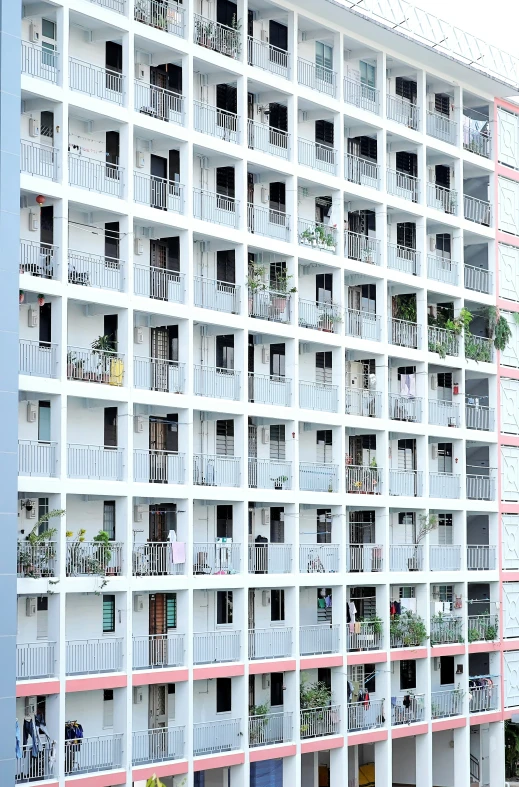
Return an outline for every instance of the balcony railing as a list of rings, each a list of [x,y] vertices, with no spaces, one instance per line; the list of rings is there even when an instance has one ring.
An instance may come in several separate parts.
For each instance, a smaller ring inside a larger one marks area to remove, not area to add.
[[[248,655],[250,660],[261,659],[283,658],[292,656],[292,642],[293,632],[292,628],[281,627],[279,628],[249,630],[248,635],[249,651]]]
[[[139,765],[150,764],[158,762],[178,760],[184,758],[184,743],[185,727],[168,726],[162,728],[134,731],[132,738],[132,765]]]
[[[31,543],[28,541],[17,541],[17,576],[35,578],[55,576],[57,551],[57,544],[53,541],[48,541],[44,543]]]
[[[299,486],[301,491],[330,492],[338,492],[338,465],[302,462],[299,464]]]
[[[249,288],[248,295],[248,312],[249,316],[283,323],[289,323],[291,318],[291,295],[286,293],[268,289],[253,290]]]
[[[124,75],[117,71],[82,61],[69,56],[69,85],[72,90],[76,90],[90,96],[106,100],[121,105],[123,104],[124,90]]]
[[[419,497],[423,495],[423,472],[416,470],[408,470],[390,469],[389,476],[389,494],[396,496],[408,496]]]
[[[417,130],[419,125],[419,107],[398,96],[387,95],[387,118],[412,129]]]
[[[422,418],[422,397],[407,396],[390,392],[388,405],[389,407],[389,418],[393,420],[412,422],[421,422]]]
[[[50,745],[43,741],[42,747],[37,756],[34,756],[32,743],[20,746],[20,757],[15,758],[15,784],[30,783],[35,783],[52,778],[55,765],[55,758],[51,764],[50,757]]]
[[[315,655],[340,652],[340,630],[338,625],[324,624],[300,627],[300,655]]]
[[[338,408],[338,386],[334,385],[327,385],[322,383],[299,381],[299,407],[306,409],[329,412],[337,412]]]
[[[390,633],[390,648],[414,648],[424,644],[427,637],[420,632],[418,632],[414,626],[410,624],[409,619],[405,613],[401,616],[394,616],[391,622]]]
[[[420,182],[418,178],[407,173],[397,170],[387,169],[387,190],[389,194],[414,202],[418,202],[419,198],[419,192]]]
[[[229,227],[237,228],[239,219],[239,201],[233,197],[229,197],[215,192],[194,188],[193,191],[193,214],[195,218]]]
[[[116,164],[93,159],[83,156],[78,156],[69,152],[68,156],[69,170],[69,181],[70,185],[120,198],[123,196],[124,182],[124,168]]]
[[[226,543],[206,543],[193,543],[193,573],[199,575],[230,574],[235,574],[240,572],[240,566],[241,544],[232,542]]]
[[[193,366],[194,374],[193,386],[195,395],[211,397],[221,399],[240,400],[240,373],[232,369],[206,366]]]
[[[121,671],[123,666],[123,638],[106,638],[102,639],[66,641],[66,675],[72,675],[98,673]]]
[[[125,13],[125,0],[89,0],[92,2],[103,7],[118,13],[123,14]]]
[[[217,455],[194,454],[193,459],[193,483],[196,485],[234,487],[240,487],[240,471],[241,459],[233,456]]]
[[[461,566],[461,547],[458,545],[452,545],[442,544],[440,545],[430,545],[429,558],[431,571],[459,571]]]
[[[248,400],[251,402],[275,405],[276,406],[290,406],[291,402],[291,379],[274,375],[261,375],[253,373],[248,373]]]
[[[241,719],[215,719],[214,721],[201,723],[195,723],[193,726],[193,754],[195,757],[215,753],[236,750],[243,748],[243,742],[241,730]]]
[[[153,266],[149,266],[134,264],[134,293],[141,296],[176,303],[184,303],[185,297],[185,274]]]
[[[385,720],[384,718],[383,699],[370,699],[370,703],[359,702],[351,703],[347,705],[348,715],[348,731],[352,732],[372,729],[384,726]]]
[[[378,189],[380,181],[380,168],[376,161],[362,158],[348,152],[345,157],[345,179],[359,185],[368,186],[372,188]]]
[[[345,242],[344,255],[349,259],[377,265],[380,265],[380,244],[379,240],[362,234],[350,231],[345,231],[344,236]]]
[[[478,199],[472,196],[464,195],[464,219],[486,226],[490,226],[492,218],[491,213],[491,206],[489,202],[485,200]]]
[[[134,481],[140,483],[150,483],[181,484],[185,483],[185,455],[174,451],[170,451],[153,449],[134,449]]]
[[[93,445],[69,444],[67,450],[67,470],[69,478],[77,478],[116,481],[123,479],[123,449]]]
[[[353,624],[353,632],[351,626],[347,626],[347,652],[373,650],[379,650],[382,646],[382,636],[381,625],[366,621],[363,621]]]
[[[428,326],[428,348],[429,352],[438,353],[442,359],[447,355],[451,356],[455,356],[459,355],[459,337],[454,331],[443,328]]]
[[[297,64],[297,77],[298,83],[322,93],[332,96],[336,95],[336,73],[331,69],[306,60],[298,57]]]
[[[52,677],[55,673],[55,654],[56,642],[41,641],[33,643],[16,644],[16,680],[25,680]]]
[[[57,473],[57,444],[53,442],[45,442],[25,440],[18,440],[18,471],[20,475],[27,476],[55,477]]]
[[[337,152],[333,147],[314,141],[298,138],[298,160],[299,164],[332,174],[336,174]]]
[[[247,140],[248,148],[252,150],[257,150],[286,159],[288,160],[290,148],[289,144],[290,140],[290,134],[286,131],[270,126],[265,123],[258,123],[249,119],[247,122]]]
[[[393,697],[391,703],[391,724],[394,726],[415,723],[424,721],[425,717],[425,695],[421,694],[408,694],[408,695]]]
[[[387,264],[389,268],[413,275],[420,275],[421,267],[420,261],[421,257],[420,252],[415,249],[395,244],[389,243],[387,247]]]
[[[469,265],[465,263],[464,268],[464,284],[465,288],[471,290],[482,293],[491,294],[493,290],[493,279],[492,272],[486,269]]]
[[[57,274],[57,246],[50,244],[22,239],[20,241],[20,274],[26,273],[43,278],[51,279]]]
[[[350,572],[372,572],[381,571],[383,567],[383,549],[381,545],[371,544],[350,544],[347,548],[347,557],[348,561],[347,570]]]
[[[271,72],[287,79],[289,78],[290,56],[288,52],[261,40],[248,36],[247,44],[248,50],[248,64]]]
[[[124,286],[124,263],[119,259],[79,251],[69,250],[68,257],[68,279],[69,283],[106,289],[122,291]]]
[[[463,714],[463,692],[456,689],[452,689],[444,691],[434,692],[431,695],[431,715],[432,719],[444,718]]]
[[[21,73],[43,79],[52,83],[57,83],[59,67],[59,55],[57,51],[52,49],[43,48],[41,44],[37,44],[22,40],[21,43]]]
[[[165,179],[157,176],[134,171],[134,198],[135,202],[155,208],[159,210],[179,213],[183,213],[184,191],[184,186],[178,182]]]
[[[248,569],[249,573],[262,574],[287,574],[292,572],[292,544],[266,542],[260,543],[249,544],[248,549]]]
[[[459,274],[458,271],[458,263],[449,257],[445,257],[432,254],[427,255],[427,275],[430,279],[457,286]]]
[[[486,158],[490,158],[491,152],[491,137],[489,131],[483,132],[474,127],[473,123],[470,118],[464,117],[463,128],[463,148],[475,154]],[[489,129],[489,124],[484,124],[485,129]]]
[[[147,25],[162,31],[182,37],[184,36],[184,18],[185,12],[184,8],[176,2],[172,2],[160,0],[136,0],[134,8],[134,19]]]
[[[313,738],[331,735],[339,734],[340,730],[340,705],[331,705],[327,707],[303,709],[300,712],[300,734],[302,739]]]
[[[122,386],[124,377],[124,355],[115,351],[90,349],[68,346],[67,359],[67,379],[72,380],[97,383],[114,386]]]
[[[419,347],[421,340],[420,326],[415,323],[408,321],[394,318],[390,318],[389,323],[389,339],[390,343],[403,347],[413,348],[417,349]]]
[[[494,641],[499,639],[499,614],[487,613],[479,615],[469,615],[467,619],[468,639],[469,643],[480,641]]]
[[[353,493],[362,494],[382,494],[382,485],[383,473],[382,469],[375,466],[364,466],[347,464],[345,470],[345,491],[349,494]]]
[[[475,335],[465,331],[465,339],[464,346],[466,358],[477,362],[480,361],[491,363],[494,358],[494,347],[493,340],[485,337]]]
[[[240,632],[236,630],[231,630],[227,631],[213,631],[193,634],[193,663],[197,664],[220,663],[239,661],[240,656]]]
[[[423,545],[403,544],[390,544],[390,571],[399,571],[403,572],[416,571],[421,571],[424,567],[424,558]]]
[[[346,414],[350,415],[368,417],[381,417],[382,411],[382,397],[381,392],[377,391],[359,388],[345,388],[345,410]]]
[[[132,557],[133,568],[133,576],[152,576],[181,575],[185,573],[185,562],[175,562],[185,556],[177,555],[171,542],[145,542],[147,543],[133,544]]]
[[[194,118],[193,122],[195,131],[216,137],[225,141],[236,143],[238,142],[238,129],[239,123],[237,114],[200,101],[193,101],[194,109]]]
[[[19,339],[19,373],[27,375],[51,378],[57,377],[57,346],[56,344],[25,339]]]
[[[66,545],[66,576],[84,576],[88,575],[109,576],[118,576],[122,574],[123,556],[123,546],[121,542],[110,541],[106,546],[103,542],[70,540]]]
[[[375,88],[349,77],[344,77],[343,83],[344,97],[345,102],[373,113],[379,114],[379,91]]]
[[[136,111],[151,117],[167,122],[172,122],[179,125],[184,125],[184,96],[180,94],[159,86],[147,83],[136,79],[134,82],[134,106]]]
[[[492,683],[484,686],[472,686],[469,690],[470,695],[469,706],[469,713],[497,710],[499,705],[498,687],[497,683]],[[470,685],[470,677],[469,679],[469,687]]]
[[[456,427],[460,426],[460,409],[459,404],[445,400],[429,399],[428,408],[429,424]]]
[[[269,713],[265,715],[253,716],[249,716],[249,746],[252,747],[277,744],[287,742],[292,740],[292,712],[279,712],[277,713]]]
[[[467,570],[495,570],[496,566],[496,557],[497,551],[495,546],[491,545],[467,545]]]
[[[172,393],[185,393],[185,364],[181,364],[175,361],[171,361],[159,359],[134,357],[134,387],[140,389]]]
[[[426,116],[426,130],[428,135],[445,142],[453,145],[457,144],[457,132],[458,124],[454,121],[444,115],[435,112],[427,111]]]
[[[194,13],[194,42],[205,48],[235,59],[240,58],[240,34],[238,28],[233,28]]]
[[[305,300],[300,298],[298,303],[299,311],[299,326],[334,333],[340,333],[340,326],[343,321],[343,311],[339,305],[331,303]]]
[[[438,184],[429,182],[427,185],[427,205],[440,211],[449,214],[457,214],[458,196],[457,192]]]
[[[57,150],[53,146],[22,140],[20,144],[20,172],[26,173],[53,180],[57,180]]]
[[[249,488],[284,490],[292,489],[292,463],[288,461],[265,459],[260,459],[253,457],[248,459],[248,484]]]
[[[429,497],[434,497],[446,499],[450,498],[457,499],[460,497],[460,476],[449,473],[437,473],[429,472]]]
[[[331,226],[315,221],[299,218],[298,221],[298,243],[301,245],[335,253],[337,248],[337,231],[335,226]]]
[[[123,738],[122,733],[96,737],[83,737],[80,747],[75,740],[65,740],[65,775],[116,769],[122,767],[122,758]]]
[[[340,546],[337,544],[326,544],[316,543],[314,544],[300,544],[299,551],[299,569],[300,573],[336,573],[339,571],[340,557]]]
[[[228,313],[238,314],[240,310],[240,287],[228,282],[194,276],[194,305],[198,307],[206,308]]]
[[[475,500],[485,500],[490,501],[496,498],[495,479],[496,471],[492,468],[481,468],[467,466],[466,485],[466,495],[468,499]],[[475,472],[479,469],[479,473]]]
[[[463,642],[463,622],[462,618],[439,613],[438,615],[432,617],[430,623],[430,639],[432,645],[445,644],[453,644]]]
[[[380,341],[380,317],[373,312],[357,310],[349,308],[345,310],[345,329],[346,335],[372,341]]]
[[[133,636],[132,651],[132,665],[134,670],[143,669],[172,667],[184,665],[184,635],[170,632],[166,634],[137,636]]]

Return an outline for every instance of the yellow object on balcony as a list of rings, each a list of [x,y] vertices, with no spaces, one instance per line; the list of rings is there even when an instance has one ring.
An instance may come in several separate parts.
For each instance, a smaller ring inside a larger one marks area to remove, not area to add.
[[[111,360],[110,365],[110,372],[109,385],[122,386],[123,380],[124,365],[121,359],[116,358]]]

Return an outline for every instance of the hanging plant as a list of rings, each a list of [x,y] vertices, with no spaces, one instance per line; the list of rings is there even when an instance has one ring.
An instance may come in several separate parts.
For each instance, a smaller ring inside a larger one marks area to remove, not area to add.
[[[25,294],[23,290],[19,290],[19,304],[23,304],[25,299]]]
[[[494,331],[494,345],[496,349],[502,351],[505,349],[511,338],[512,332],[507,320],[504,316],[499,316],[495,324]]]
[[[38,303],[38,304],[40,307],[44,305],[45,303],[45,299],[44,295],[40,293],[37,297]]]

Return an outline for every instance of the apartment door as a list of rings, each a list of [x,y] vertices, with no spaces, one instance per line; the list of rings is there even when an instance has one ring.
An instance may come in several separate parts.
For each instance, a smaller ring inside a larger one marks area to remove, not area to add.
[[[280,507],[271,507],[270,510],[271,517],[270,534],[270,543],[284,543],[284,508]]]
[[[168,483],[168,465],[169,459],[168,452],[178,453],[178,414],[168,414],[165,419],[161,418],[150,418],[149,425],[150,472],[150,482],[161,483]]]
[[[167,278],[163,272],[167,269],[168,251],[168,246],[164,241],[150,241],[150,297],[167,301],[168,295]]]
[[[150,206],[163,210],[167,210],[167,194],[166,190],[167,182],[167,159],[156,155],[152,154],[150,160]]]
[[[249,488],[256,488],[257,486],[257,426],[249,422],[248,429],[248,470]]]
[[[332,430],[317,430],[316,435],[316,445],[317,443],[316,456],[317,462],[321,464],[327,464],[332,462]]]
[[[118,444],[117,435],[117,423],[118,411],[117,407],[104,407],[104,448],[116,448]]]
[[[168,88],[168,76],[163,70],[156,67],[150,67],[150,85],[156,86],[157,90],[150,90],[150,100],[155,116],[160,119],[168,121],[169,117],[169,113],[167,110],[167,105],[164,90]]]
[[[248,592],[248,628],[249,632],[254,632],[255,628],[255,593],[254,589],[250,588]],[[250,646],[249,658],[251,659],[255,658],[255,640],[254,636],[250,636],[249,640]],[[252,546],[251,549],[254,555],[254,546]]]
[[[254,343],[253,336],[249,335],[248,352],[248,397],[250,402],[254,402]]]
[[[168,693],[166,684],[157,684],[155,685],[150,685],[149,689],[150,693],[149,698],[149,729],[152,730],[166,727],[168,722],[168,710],[167,705]],[[164,746],[164,740],[163,736],[156,736],[155,743]]]
[[[52,266],[52,246],[54,241],[53,212],[53,205],[49,206],[42,206],[40,210],[40,259],[41,269],[36,271],[46,278],[52,278],[53,273]]]
[[[166,609],[165,594],[159,593],[149,595],[149,622],[150,650],[149,657],[151,666],[157,666],[165,663],[167,650],[167,641],[165,637],[166,631]]]
[[[269,188],[269,206],[270,210],[269,221],[272,223],[284,226],[285,224],[286,202],[286,187],[284,182],[271,182]]]
[[[149,538],[151,542],[163,543],[168,541],[169,532],[172,530],[176,532],[176,522],[177,506],[173,503],[164,503],[149,506]]]
[[[118,169],[120,150],[120,141],[119,132],[115,131],[106,131],[106,177],[115,180],[119,180],[120,174]]]
[[[39,345],[43,348],[48,348],[52,340],[51,331],[52,320],[51,317],[52,314],[51,303],[46,303],[39,307]]]
[[[153,390],[166,391],[170,390],[169,382],[171,362],[178,362],[178,326],[166,326],[168,327],[151,328],[151,355],[153,362],[151,369],[151,385]]]

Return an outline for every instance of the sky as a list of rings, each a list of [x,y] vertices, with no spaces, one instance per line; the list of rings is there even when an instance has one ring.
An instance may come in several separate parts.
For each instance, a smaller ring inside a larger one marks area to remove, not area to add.
[[[519,48],[517,42],[517,32],[519,25],[519,6],[515,0],[411,0],[413,4],[437,16],[514,55],[519,56]]]

